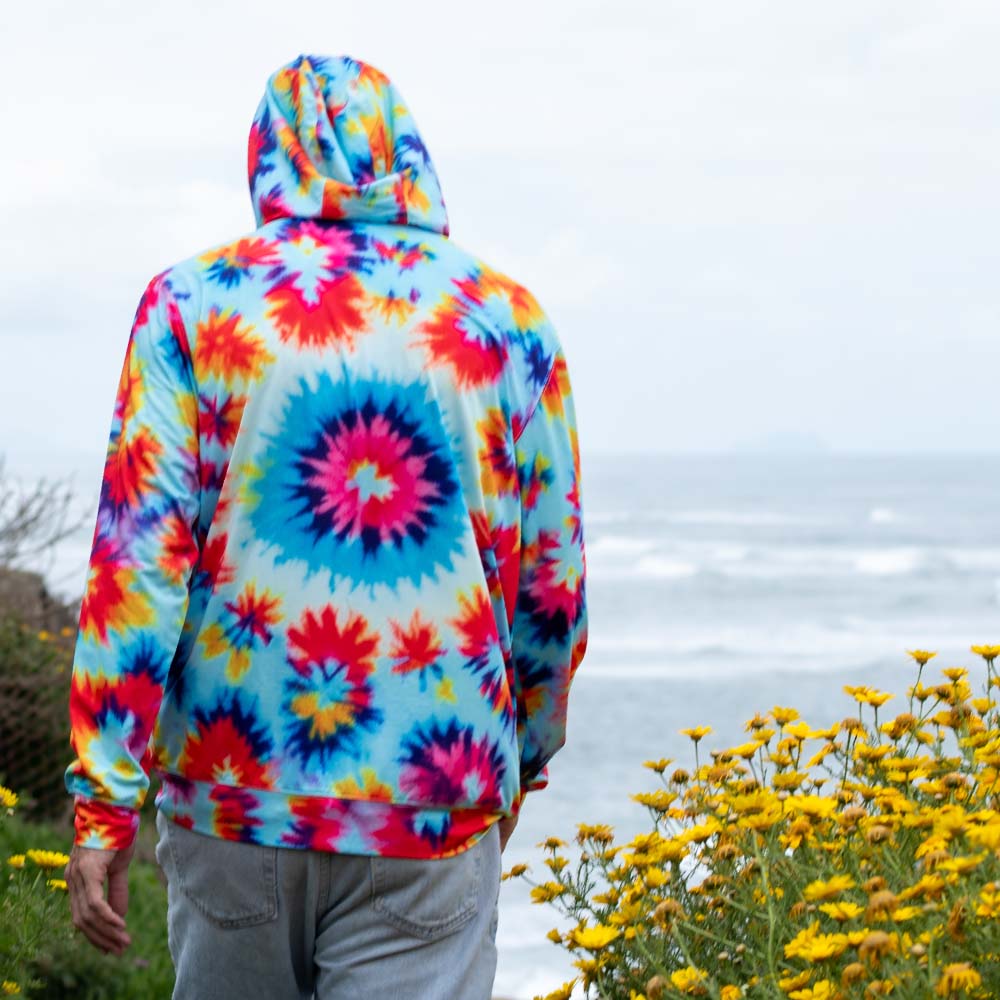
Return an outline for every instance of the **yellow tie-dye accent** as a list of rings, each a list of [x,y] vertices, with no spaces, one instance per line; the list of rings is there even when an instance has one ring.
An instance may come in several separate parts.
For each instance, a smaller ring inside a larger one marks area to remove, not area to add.
[[[455,694],[452,682],[450,678],[445,678],[436,686],[436,696],[442,701],[453,704],[457,702],[457,697]]]
[[[359,784],[357,780],[353,778],[345,779],[334,783],[332,789],[334,794],[344,799],[358,799],[374,801],[392,801],[393,794],[392,787],[378,780],[375,770],[364,767],[361,771],[362,782]]]
[[[430,201],[427,195],[421,187],[417,185],[409,175],[402,175],[400,182],[404,204],[409,208],[422,212],[430,211]]]
[[[200,640],[203,646],[206,657],[211,658],[217,657],[228,652],[229,646],[222,628],[220,624],[214,623],[203,631]]]
[[[353,725],[354,721],[354,710],[348,703],[338,702],[320,707],[319,697],[315,692],[297,695],[291,702],[291,709],[298,718],[311,720],[310,739],[327,739],[340,727]]]
[[[229,681],[234,682],[238,682],[250,666],[250,651],[246,649],[239,649],[231,652],[226,669],[226,676]]]

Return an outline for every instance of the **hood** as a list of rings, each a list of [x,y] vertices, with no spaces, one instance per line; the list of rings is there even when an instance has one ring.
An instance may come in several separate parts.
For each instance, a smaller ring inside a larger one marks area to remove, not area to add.
[[[279,217],[403,223],[448,235],[447,214],[434,168],[402,96],[386,76],[374,67],[347,57],[301,56],[273,73],[255,115],[249,138],[248,167],[251,197],[258,226]]]

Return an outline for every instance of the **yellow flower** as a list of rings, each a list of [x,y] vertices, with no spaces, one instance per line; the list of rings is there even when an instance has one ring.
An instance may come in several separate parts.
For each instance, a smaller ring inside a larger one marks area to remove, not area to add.
[[[48,887],[52,890],[59,891],[67,891],[67,884],[65,880],[61,879],[48,879],[47,882]]]
[[[543,997],[536,996],[533,1000],[570,1000],[574,988],[578,980],[574,979],[572,981],[565,983],[559,988]]]
[[[578,928],[571,932],[571,937],[576,944],[588,951],[598,951],[606,947],[620,936],[620,930],[600,924],[592,927]]]
[[[720,1000],[739,1000],[743,995],[739,987],[730,984],[723,986],[720,992]]]
[[[632,795],[632,800],[648,808],[661,812],[666,812],[671,806],[677,797],[676,793],[669,792],[665,789],[661,788],[651,792],[639,793]]]
[[[980,902],[975,911],[978,916],[989,918],[995,918],[1000,917],[1000,888],[996,885],[988,885],[981,890],[980,897]]]
[[[992,665],[992,662],[998,657],[1000,657],[1000,645],[972,645],[971,650],[974,654],[982,657],[988,664]]]
[[[661,774],[674,762],[670,759],[663,758],[656,760],[649,760],[645,761],[643,766],[657,773]]]
[[[894,696],[888,693],[882,692],[867,686],[856,686],[846,685],[843,690],[850,695],[860,704],[868,704],[877,708],[884,704]]]
[[[808,984],[812,975],[812,971],[806,970],[794,976],[779,978],[779,987],[786,992],[798,989]]]
[[[501,875],[501,880],[505,881],[510,879],[519,877],[527,872],[529,866],[523,863],[517,863],[509,870]]]
[[[550,836],[536,846],[545,848],[554,851],[567,846],[565,842],[558,838],[553,836]]]
[[[839,922],[843,922],[857,917],[864,912],[864,908],[854,902],[842,901],[841,902],[823,903],[818,909]]]
[[[980,974],[967,962],[952,963],[944,967],[935,990],[938,996],[949,997],[958,991],[967,992],[978,988],[982,982]]]
[[[694,967],[689,966],[684,968],[676,970],[670,975],[671,982],[676,989],[683,993],[692,993],[702,984],[706,977],[706,973]]]
[[[69,856],[60,852],[56,852],[45,850],[28,850],[26,853],[29,860],[41,868],[51,869],[63,867],[69,863]]]
[[[606,824],[578,824],[577,831],[577,841],[582,844],[587,840],[591,840],[601,843],[610,843],[614,840],[614,835],[612,827]]]
[[[793,723],[785,728],[786,735],[791,737],[799,742],[809,738],[816,738],[817,734],[807,722],[803,721],[799,721]]]
[[[826,881],[819,880],[814,881],[805,887],[803,895],[806,900],[812,902],[830,899],[844,891],[853,888],[856,883],[850,875],[836,875]]]
[[[722,830],[722,825],[719,821],[710,816],[705,822],[691,827],[681,833],[678,839],[686,843],[703,843]]]
[[[837,809],[838,805],[834,799],[815,795],[802,795],[787,799],[785,804],[788,811],[795,811],[800,812],[815,819],[822,819],[832,816]]]
[[[0,990],[6,995],[17,995],[21,993],[20,985],[17,982],[9,980],[4,980],[0,985]]]
[[[567,891],[565,886],[550,881],[536,886],[531,889],[530,896],[532,902],[540,904],[550,902]]]
[[[796,771],[774,774],[771,782],[774,787],[780,790],[789,790],[797,788],[808,778],[808,774]]]
[[[783,727],[799,718],[799,713],[796,709],[788,707],[774,706],[771,712],[771,716],[779,727]]]
[[[0,785],[0,807],[11,809],[15,807],[18,802],[18,795],[6,786]]]
[[[838,933],[818,935],[811,940],[798,952],[799,956],[811,962],[820,962],[830,958],[838,957],[847,949],[849,941],[846,935]]]
[[[783,816],[779,808],[771,807],[762,811],[741,815],[737,821],[737,826],[743,829],[749,829],[758,832],[763,832],[781,822]]]
[[[25,854],[14,854],[9,857],[7,862],[10,866],[21,870],[25,864]]]
[[[700,726],[698,727],[681,729],[679,734],[687,736],[695,743],[697,743],[712,732],[712,727],[708,726]]]
[[[789,994],[790,1000],[833,1000],[837,995],[834,985],[830,980],[823,979],[812,986],[812,987],[794,991]]]
[[[910,657],[921,666],[924,666],[931,659],[937,655],[937,653],[929,651],[916,649],[918,650],[907,651]]]
[[[974,856],[967,856],[947,859],[938,863],[936,867],[940,870],[960,875],[964,875],[973,870],[985,859],[986,853]]]
[[[966,669],[958,667],[951,667],[942,670],[942,675],[953,682],[956,683],[964,679],[968,675],[968,671]]]

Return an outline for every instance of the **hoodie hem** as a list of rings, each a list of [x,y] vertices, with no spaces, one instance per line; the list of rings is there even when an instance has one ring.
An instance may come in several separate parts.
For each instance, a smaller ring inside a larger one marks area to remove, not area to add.
[[[227,840],[249,842],[264,846],[315,850],[364,856],[433,859],[459,854],[475,845],[504,814],[501,810],[402,804],[370,799],[350,799],[269,789],[253,789],[193,780],[161,772],[162,785],[155,802],[166,818],[195,832]]]

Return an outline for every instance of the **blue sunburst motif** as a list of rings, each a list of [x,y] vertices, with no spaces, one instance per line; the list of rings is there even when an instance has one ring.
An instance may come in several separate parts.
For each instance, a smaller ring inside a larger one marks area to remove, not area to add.
[[[257,487],[259,501],[250,518],[260,538],[278,548],[278,561],[302,560],[312,573],[324,570],[360,583],[394,585],[404,579],[418,585],[423,577],[434,578],[439,569],[451,570],[453,556],[460,551],[467,521],[440,413],[424,385],[392,386],[376,381],[350,381],[345,371],[341,382],[321,373],[314,389],[303,379],[287,401],[281,426],[260,458],[261,477]]]

